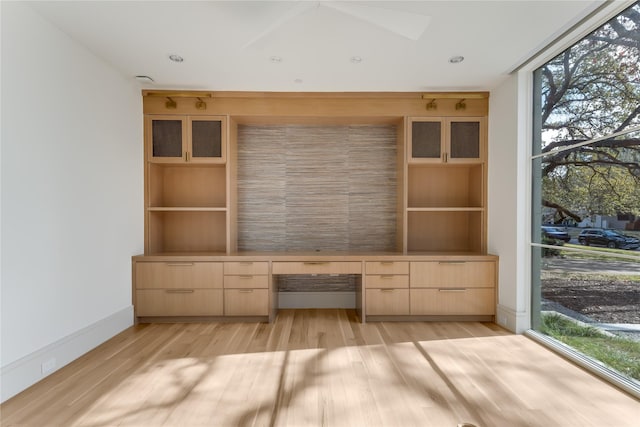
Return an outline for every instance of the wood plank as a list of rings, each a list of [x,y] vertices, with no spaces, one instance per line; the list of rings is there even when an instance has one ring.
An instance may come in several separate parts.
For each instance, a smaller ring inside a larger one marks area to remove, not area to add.
[[[360,324],[354,310],[282,310],[274,323],[210,323],[138,325],[127,330],[0,406],[2,426],[87,426],[108,425],[131,426],[204,426],[219,425],[264,426],[321,425],[414,426],[437,427],[467,422],[480,426],[533,426],[569,425],[635,427],[640,402],[523,336],[510,334],[494,324],[473,322],[386,322]]]

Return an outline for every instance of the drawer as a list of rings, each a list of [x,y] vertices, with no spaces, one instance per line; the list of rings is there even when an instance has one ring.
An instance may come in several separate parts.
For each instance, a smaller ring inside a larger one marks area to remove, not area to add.
[[[268,262],[262,262],[243,261],[239,262],[224,262],[224,275],[268,275],[269,271]]]
[[[361,274],[362,270],[362,262],[340,262],[308,261],[306,262],[274,262],[272,268],[272,273],[276,275],[279,274]]]
[[[442,261],[438,262],[410,262],[410,287],[417,287],[495,287],[496,273],[496,263],[490,261],[486,262],[480,261]]]
[[[136,289],[171,289],[184,288],[191,289],[214,288],[222,288],[223,269],[222,263],[210,262],[137,262],[135,265]]]
[[[224,278],[224,288],[227,289],[231,288],[240,289],[263,288],[268,288],[268,276],[264,275],[237,275],[233,276],[227,275]]]
[[[398,275],[388,274],[386,275],[366,275],[366,289],[377,288],[409,288],[409,275]]]
[[[393,274],[404,275],[409,275],[409,262],[399,261],[381,261],[379,262],[366,262],[366,274],[385,275]]]
[[[409,315],[409,289],[366,289],[366,308],[365,313],[368,315]]]
[[[136,304],[135,308],[137,316],[221,316],[223,313],[223,293],[222,289],[156,289],[152,290],[136,290]]]
[[[410,311],[412,315],[495,315],[495,290],[491,288],[487,289],[481,288],[456,289],[448,288],[442,288],[440,289],[411,289],[410,294]]]
[[[226,316],[267,316],[269,313],[268,289],[224,289],[224,310]]]

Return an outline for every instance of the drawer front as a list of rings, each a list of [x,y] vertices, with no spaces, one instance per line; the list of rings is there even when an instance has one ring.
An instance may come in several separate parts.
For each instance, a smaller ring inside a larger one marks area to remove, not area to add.
[[[224,275],[268,275],[269,271],[268,262],[261,262],[244,261],[240,262],[224,262]]]
[[[268,289],[225,289],[224,294],[224,310],[226,316],[266,316],[269,314]]]
[[[223,291],[219,289],[155,289],[153,290],[140,290],[136,291],[136,316],[221,316],[223,313]]]
[[[412,315],[495,315],[495,289],[474,288],[462,289],[443,288],[441,289],[411,289],[410,294],[410,311]]]
[[[366,289],[377,288],[384,288],[388,289],[393,288],[409,288],[409,275],[395,275],[390,274],[386,275],[366,275]]]
[[[389,261],[371,262],[367,262],[365,268],[366,270],[366,274],[383,275],[388,275],[392,274],[401,275],[409,275],[409,262],[397,261],[399,262]]]
[[[181,288],[192,289],[215,288],[222,288],[223,269],[222,263],[216,262],[136,262],[136,289],[177,289]]]
[[[361,274],[362,270],[362,262],[334,262],[312,261],[306,262],[273,262],[272,271],[274,275],[281,274]]]
[[[495,262],[468,261],[456,262],[440,261],[442,262],[410,262],[410,283],[411,287],[461,287],[467,288],[472,287],[495,287],[495,280],[496,266]]]
[[[409,289],[366,289],[366,315],[409,315]]]
[[[264,288],[268,288],[268,276],[264,275],[239,275],[233,276],[226,275],[224,278],[224,289],[241,289]]]

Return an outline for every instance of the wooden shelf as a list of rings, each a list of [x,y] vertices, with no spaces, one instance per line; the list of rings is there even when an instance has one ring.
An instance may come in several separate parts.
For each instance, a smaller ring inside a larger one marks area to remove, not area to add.
[[[226,174],[225,165],[185,165],[159,164],[149,163],[149,198],[148,202],[150,208],[161,207],[193,207],[226,208]]]
[[[420,208],[410,207],[406,209],[409,212],[483,212],[485,208],[475,207],[438,207]]]
[[[483,195],[484,191],[483,168],[482,164],[474,165],[432,165],[409,165],[408,170],[408,208],[436,208],[440,207],[447,208],[465,208],[469,207],[482,208],[484,199]]]
[[[218,211],[148,211],[148,246],[150,255],[165,252],[226,252],[226,212]]]
[[[226,212],[227,208],[222,207],[222,208],[195,207],[149,207],[146,211],[153,212]]]
[[[408,251],[445,252],[457,252],[480,253],[484,250],[484,211],[453,211],[437,210],[435,211],[408,211],[408,236],[407,247]]]

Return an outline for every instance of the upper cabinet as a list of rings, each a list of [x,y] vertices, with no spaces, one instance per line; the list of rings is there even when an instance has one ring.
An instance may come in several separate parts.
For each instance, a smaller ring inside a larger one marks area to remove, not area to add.
[[[461,117],[459,118],[408,118],[408,138],[409,142],[408,157],[409,163],[479,163],[485,160],[485,133],[486,119],[478,117]]]
[[[147,115],[145,121],[148,149],[148,160],[157,163],[226,163],[226,116],[208,116],[204,117],[175,115]]]

